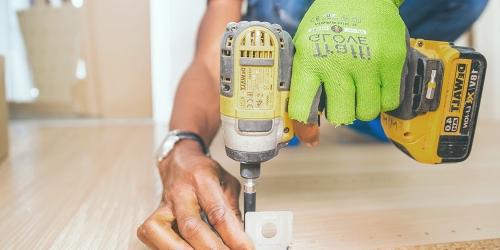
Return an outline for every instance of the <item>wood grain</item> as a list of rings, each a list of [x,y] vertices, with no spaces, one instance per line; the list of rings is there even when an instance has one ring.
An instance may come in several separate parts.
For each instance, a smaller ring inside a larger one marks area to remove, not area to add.
[[[413,162],[390,145],[367,142],[351,142],[350,131],[323,126],[322,143],[318,149],[292,148],[284,150],[277,159],[264,164],[262,176],[258,186],[258,210],[290,210],[294,212],[294,249],[388,249],[400,247],[500,238],[500,176],[497,129],[499,123],[482,123],[478,130],[473,154],[466,163],[436,167],[422,166]],[[11,157],[0,166],[0,248],[33,249],[59,248],[72,249],[144,249],[135,235],[135,229],[158,204],[161,187],[152,159],[153,146],[165,133],[165,129],[142,120],[122,121],[67,120],[63,121],[16,121],[11,124]],[[224,156],[221,138],[217,137],[212,148],[213,155],[233,174],[238,174],[237,164]]]
[[[475,249],[492,250],[496,250],[500,249],[500,239],[490,239],[488,240],[483,240],[471,241],[459,242],[447,243],[433,244],[417,246],[391,248],[394,250],[454,250]]]

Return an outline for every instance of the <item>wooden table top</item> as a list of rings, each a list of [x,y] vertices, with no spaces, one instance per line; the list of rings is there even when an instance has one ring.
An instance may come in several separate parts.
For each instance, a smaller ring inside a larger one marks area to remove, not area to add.
[[[473,155],[466,163],[436,167],[422,166],[408,158],[391,145],[368,142],[352,142],[348,130],[323,126],[322,143],[318,149],[289,148],[281,152],[279,157],[265,164],[258,188],[258,210],[290,210],[294,212],[294,249],[348,249],[387,248],[500,238],[500,160],[498,123],[482,122],[478,129]],[[161,187],[152,158],[153,147],[165,133],[165,128],[146,121],[119,121],[66,120],[62,121],[16,121],[11,124],[11,157],[0,165],[0,248],[33,249],[58,248],[145,249],[135,236],[136,228],[158,204]],[[222,138],[217,138],[212,147],[213,156],[234,175],[238,173],[238,164],[224,156]]]

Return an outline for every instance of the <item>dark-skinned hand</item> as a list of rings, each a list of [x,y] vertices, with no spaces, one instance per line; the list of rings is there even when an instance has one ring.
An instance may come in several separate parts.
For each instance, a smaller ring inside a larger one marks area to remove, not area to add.
[[[179,143],[159,165],[159,170],[164,189],[160,205],[138,229],[137,234],[140,240],[153,249],[253,249],[253,245],[244,231],[239,208],[239,196],[241,188],[239,181],[222,168],[217,162],[204,155],[196,142],[187,140]],[[201,215],[203,211],[212,227],[204,221]]]

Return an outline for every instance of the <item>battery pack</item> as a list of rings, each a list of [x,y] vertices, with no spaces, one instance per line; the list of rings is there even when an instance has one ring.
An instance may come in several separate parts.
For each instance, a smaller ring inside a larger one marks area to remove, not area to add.
[[[479,111],[486,70],[486,60],[484,56],[472,49],[458,46],[445,42],[411,39],[412,50],[408,65],[407,72],[401,92],[403,96],[402,103],[398,109],[381,115],[382,125],[386,134],[394,143],[401,150],[417,161],[423,163],[435,164],[465,161],[471,152]]]

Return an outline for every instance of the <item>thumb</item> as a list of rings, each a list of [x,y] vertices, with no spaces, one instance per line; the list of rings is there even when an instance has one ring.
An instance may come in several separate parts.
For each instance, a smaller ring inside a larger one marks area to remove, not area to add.
[[[307,124],[294,120],[293,121],[294,129],[295,133],[300,140],[301,141],[307,146],[310,147],[314,147],[318,145],[319,143],[319,126],[316,124]]]

